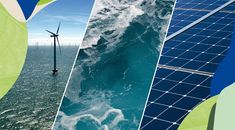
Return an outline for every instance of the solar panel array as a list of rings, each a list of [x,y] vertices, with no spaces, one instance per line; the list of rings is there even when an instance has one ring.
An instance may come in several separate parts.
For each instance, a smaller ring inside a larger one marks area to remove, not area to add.
[[[145,130],[155,129],[158,130],[176,130],[187,114],[191,112],[194,107],[208,98],[210,90],[209,88],[211,80],[218,66],[226,55],[232,39],[233,27],[235,20],[235,2],[234,2],[212,15],[178,35],[170,39],[165,43],[157,70],[156,74],[143,117],[141,124],[140,129]],[[178,0],[176,6],[176,10],[174,14],[178,14],[178,8],[185,8],[180,10],[200,12],[202,11],[197,10],[199,6],[207,10],[211,10],[224,4],[226,1],[203,0],[204,5],[192,7],[195,4],[189,4],[200,0],[191,0],[185,5],[183,4],[185,0]],[[177,16],[173,16],[171,27],[173,26],[175,21],[178,21],[173,19]],[[216,5],[212,7],[211,3]],[[169,33],[175,32],[173,31]]]
[[[219,7],[223,4],[227,2],[227,0],[178,0],[175,8],[170,26],[168,33],[169,36],[185,26],[193,22],[198,19],[207,14],[213,10]]]

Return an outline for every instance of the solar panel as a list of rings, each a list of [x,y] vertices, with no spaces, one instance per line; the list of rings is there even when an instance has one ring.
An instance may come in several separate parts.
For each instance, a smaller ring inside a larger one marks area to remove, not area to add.
[[[203,2],[210,5],[211,15],[209,15],[202,20],[187,28],[173,37],[169,38],[165,43],[153,83],[141,124],[140,129],[146,130],[150,129],[167,130],[176,130],[179,126],[187,114],[191,112],[192,109],[200,103],[206,100],[209,96],[210,88],[209,88],[211,80],[218,66],[226,55],[232,38],[233,28],[235,20],[234,3],[230,2],[225,7],[222,2],[229,2],[227,1],[215,1],[219,3],[214,6],[211,5],[212,1],[210,0],[204,0]],[[212,10],[212,7],[217,8],[221,7],[224,6],[224,7],[216,11]],[[184,0],[178,0],[177,4],[180,3],[184,3]],[[183,7],[183,4],[180,4],[175,7]],[[191,3],[196,2],[196,0],[192,0]],[[199,7],[206,7],[204,4]],[[187,5],[187,8],[192,6]]]
[[[209,72],[213,73],[218,65],[224,57],[229,48],[229,45],[231,41],[233,25],[234,18],[232,18],[232,14],[225,14],[220,12],[215,14],[199,24],[184,32],[174,38],[174,39],[167,41],[163,50],[162,57],[164,59],[169,59],[167,60],[160,60],[160,64],[190,69]],[[176,45],[169,45],[173,42],[176,42]],[[224,17],[220,17],[221,14]]]
[[[234,14],[235,10],[235,4],[231,4],[229,5],[223,9],[223,12],[228,12],[229,10],[230,14],[232,11]]]
[[[213,10],[219,7],[227,2],[229,0],[186,0],[188,1],[184,0],[177,0],[176,8],[194,9],[207,10]]]
[[[153,128],[161,130],[165,130],[165,129],[177,126],[181,123],[182,119],[187,115],[187,113],[191,111],[193,107],[204,100],[209,97],[209,83],[211,79],[210,76],[194,74],[193,72],[185,72],[176,70],[172,70],[166,69],[159,67],[156,75],[155,82],[153,85],[148,102],[143,119],[141,129],[149,129]],[[163,127],[160,125],[156,125],[160,123],[168,124]]]
[[[219,7],[227,2],[228,0],[191,0],[185,1],[187,0],[178,0],[175,8],[170,26],[168,33],[168,36],[176,32],[182,28],[193,22],[198,19],[207,14],[213,10]]]

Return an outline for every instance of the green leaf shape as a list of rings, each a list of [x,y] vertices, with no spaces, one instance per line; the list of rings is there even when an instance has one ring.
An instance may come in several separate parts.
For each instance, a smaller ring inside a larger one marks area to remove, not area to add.
[[[46,4],[52,2],[54,0],[40,0],[37,5],[39,6],[40,5]]]
[[[235,114],[235,106],[234,102],[235,96],[235,84],[232,84],[224,89],[219,96],[217,103],[215,115],[214,128],[213,130],[235,130],[234,120]]]
[[[210,124],[211,125],[213,126],[213,121],[210,120],[211,116],[212,109],[213,109],[217,101],[218,97],[219,96],[215,96],[211,98],[202,103],[195,108],[184,120],[179,127],[178,130],[208,130]],[[212,116],[214,116],[214,113],[212,113]]]
[[[18,21],[9,14],[3,6],[4,5],[0,4],[0,99],[10,90],[16,81],[21,72],[22,69],[25,61],[27,51],[28,39],[28,31],[27,33],[26,23],[22,23]]]

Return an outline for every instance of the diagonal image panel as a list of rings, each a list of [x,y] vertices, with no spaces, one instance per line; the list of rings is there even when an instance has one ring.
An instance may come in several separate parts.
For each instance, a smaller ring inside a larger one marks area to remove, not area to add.
[[[97,0],[80,50],[60,108],[53,128],[56,129],[115,129],[138,129],[139,124],[151,82],[158,59],[159,53],[165,37],[174,4],[174,1],[150,0],[140,0],[136,1],[130,0]]]
[[[219,66],[227,54],[232,40],[234,22],[235,22],[234,16],[235,16],[233,9],[234,5],[234,1],[225,1],[225,4],[221,1],[213,1],[221,4],[220,6],[213,10],[207,15],[202,16],[203,19],[187,28],[182,27],[183,31],[173,33],[174,37],[168,37],[163,49],[157,69],[152,88],[147,102],[140,129],[147,130],[153,128],[161,130],[176,129],[180,126],[185,117],[190,113],[201,103],[205,101],[212,96],[210,92],[211,90],[211,82]],[[178,12],[178,7],[183,6],[180,1],[176,3],[176,8],[175,12]],[[192,5],[186,8],[185,10],[192,10]],[[200,4],[206,1],[198,1]],[[209,6],[213,5],[213,3],[207,4]],[[183,126],[178,129],[183,130]],[[193,9],[193,11],[197,11],[197,9]],[[174,15],[172,21],[174,23]]]

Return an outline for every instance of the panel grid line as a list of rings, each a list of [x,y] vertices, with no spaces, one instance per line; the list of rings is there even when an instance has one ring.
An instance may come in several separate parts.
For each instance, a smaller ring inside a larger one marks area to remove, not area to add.
[[[173,80],[169,79],[165,79],[164,77],[164,79],[160,78],[160,80],[166,80],[171,81],[177,83],[178,81]],[[190,85],[198,85],[196,84],[188,83],[183,81],[182,82],[182,83]],[[200,87],[201,87],[210,88],[207,86],[200,85]],[[157,84],[153,85],[153,87],[156,85]],[[209,76],[208,78],[210,78]],[[207,80],[207,79],[206,78],[206,80]],[[154,88],[153,88],[153,89],[154,89]]]

